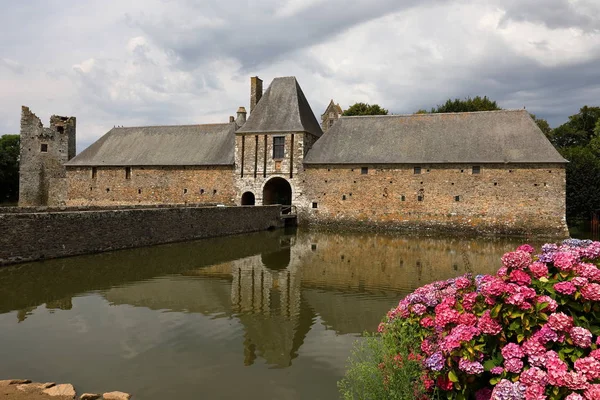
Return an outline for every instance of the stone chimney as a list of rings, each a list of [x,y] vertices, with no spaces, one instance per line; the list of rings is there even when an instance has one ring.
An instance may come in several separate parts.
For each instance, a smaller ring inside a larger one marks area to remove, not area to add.
[[[261,98],[263,93],[263,81],[257,76],[251,78],[251,90],[250,109],[250,113],[252,113],[255,107]]]
[[[235,122],[235,117],[233,116],[229,116],[229,123],[231,123]]]
[[[245,108],[243,107],[239,107],[239,108],[237,111],[237,118],[235,121],[238,127],[240,127],[244,125],[246,121],[246,117],[247,113]]]

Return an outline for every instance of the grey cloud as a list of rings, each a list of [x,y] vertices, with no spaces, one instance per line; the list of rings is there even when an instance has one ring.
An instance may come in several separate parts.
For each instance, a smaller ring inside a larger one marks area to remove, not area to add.
[[[568,0],[511,0],[502,3],[500,7],[504,9],[506,13],[501,21],[501,25],[505,25],[511,21],[542,23],[551,29],[562,28],[578,28],[588,32],[600,30],[600,4],[594,0],[583,0],[576,3]]]
[[[0,67],[3,67],[7,69],[16,74],[23,74],[25,71],[25,66],[20,63],[10,59],[4,58],[0,58]]]
[[[376,2],[357,2],[350,5],[347,1],[333,0],[311,5],[290,16],[276,16],[272,2],[253,3],[241,2],[192,1],[188,0],[185,12],[180,9],[162,16],[150,16],[146,14],[138,16],[128,15],[128,23],[142,30],[156,43],[172,52],[182,68],[194,68],[208,60],[220,57],[230,57],[239,60],[244,71],[274,62],[292,52],[327,41],[356,25],[405,9],[413,7],[448,2],[447,0],[413,0],[409,1],[387,0]],[[214,20],[219,22],[213,25],[183,24],[179,19],[183,14],[201,16],[207,21]]]

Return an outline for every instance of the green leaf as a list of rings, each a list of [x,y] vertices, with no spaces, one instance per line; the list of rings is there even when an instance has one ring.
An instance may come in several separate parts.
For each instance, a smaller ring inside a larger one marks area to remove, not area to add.
[[[489,371],[498,365],[492,360],[488,360],[483,364],[485,371]]]
[[[457,376],[454,371],[450,371],[448,375],[448,379],[452,382],[458,382],[459,380]]]

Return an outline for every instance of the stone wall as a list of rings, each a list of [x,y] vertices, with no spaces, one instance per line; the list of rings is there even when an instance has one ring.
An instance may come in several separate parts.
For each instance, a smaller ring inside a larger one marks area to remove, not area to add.
[[[295,134],[244,135],[236,134],[235,165],[236,204],[240,204],[241,196],[246,192],[252,192],[255,196],[256,204],[263,204],[263,189],[267,181],[274,177],[286,178],[292,189],[292,204],[303,204],[303,187],[304,180],[303,173],[304,169],[303,164],[304,156],[315,140],[313,135],[299,132]],[[273,159],[273,137],[285,137],[284,157],[280,159]]]
[[[22,107],[20,139],[20,157],[19,206],[59,206],[64,204],[66,200],[66,181],[65,168],[63,164],[75,156],[75,148],[76,118],[70,117],[51,116],[49,128],[44,128],[39,118],[26,107]]]
[[[137,247],[258,231],[283,226],[280,216],[280,206],[266,206],[264,207],[183,207],[93,211],[75,211],[32,213],[14,213],[0,214],[0,260],[0,265],[11,263]]]
[[[311,204],[300,209],[300,222],[327,225],[355,225],[388,228],[420,229],[429,228],[454,232],[474,231],[507,234],[568,235],[565,218],[565,171],[562,165],[481,165],[479,174],[473,173],[473,165],[421,165],[421,174],[416,174],[413,165],[399,166],[366,165],[346,166],[307,166],[304,179],[311,184],[306,187],[306,198]]]
[[[222,204],[229,205],[234,204],[235,193],[233,185],[233,167],[225,166],[202,167],[196,166],[166,167],[67,167],[68,187],[68,199],[67,204],[71,206],[88,205],[99,205],[104,206],[130,204]]]

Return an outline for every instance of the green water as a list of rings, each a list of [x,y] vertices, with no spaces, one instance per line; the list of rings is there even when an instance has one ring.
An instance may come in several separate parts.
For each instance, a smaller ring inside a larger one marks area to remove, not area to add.
[[[333,233],[283,230],[70,258],[0,268],[0,379],[16,378],[73,383],[79,393],[119,390],[131,393],[138,399],[328,399],[337,398],[336,382],[341,377],[353,343],[364,330],[374,330],[383,315],[407,293],[428,282],[467,273],[491,273],[499,267],[501,255],[524,242],[520,239],[485,239],[425,238],[388,234],[358,233]]]

